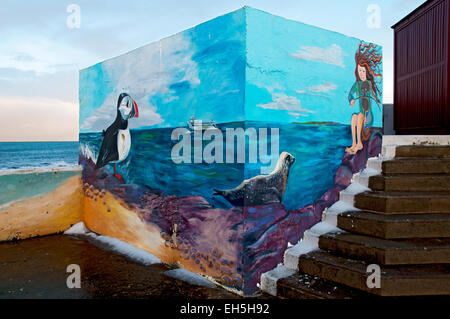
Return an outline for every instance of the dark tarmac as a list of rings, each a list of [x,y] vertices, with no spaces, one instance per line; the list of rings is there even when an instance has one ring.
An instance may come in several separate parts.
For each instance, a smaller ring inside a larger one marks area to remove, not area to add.
[[[38,238],[34,238],[20,241],[0,243],[0,298],[76,298],[91,299],[126,298],[165,299],[169,298],[206,299],[232,299],[241,297],[222,288],[211,288],[196,286],[167,276],[162,273],[172,268],[162,264],[146,266],[134,262],[124,257],[98,248],[85,240],[74,238],[64,235],[52,235]],[[71,264],[76,264],[80,266],[81,272],[81,288],[68,289],[66,281],[70,273],[66,273],[66,267]],[[262,295],[258,297],[268,297]]]

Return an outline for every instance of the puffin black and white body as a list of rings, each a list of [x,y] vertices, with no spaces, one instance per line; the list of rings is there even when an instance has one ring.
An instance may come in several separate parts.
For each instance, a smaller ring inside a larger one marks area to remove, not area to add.
[[[114,174],[119,180],[123,181],[123,179],[120,175],[116,173],[116,164],[126,159],[129,153],[131,146],[131,138],[128,126],[128,119],[132,118],[136,118],[139,116],[137,104],[127,93],[120,93],[117,104],[117,112],[115,120],[107,129],[103,131],[103,139],[102,143],[95,167],[97,169],[102,167],[109,163],[114,163]]]

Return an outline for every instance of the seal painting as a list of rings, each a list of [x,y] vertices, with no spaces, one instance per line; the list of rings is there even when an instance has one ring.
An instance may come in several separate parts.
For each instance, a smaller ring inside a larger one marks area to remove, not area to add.
[[[221,195],[232,204],[236,206],[255,206],[278,202],[281,203],[287,184],[290,169],[295,160],[294,156],[287,152],[283,152],[280,156],[273,172],[267,175],[259,175],[243,181],[240,185],[233,189],[227,190],[220,190],[214,189],[214,195]]]

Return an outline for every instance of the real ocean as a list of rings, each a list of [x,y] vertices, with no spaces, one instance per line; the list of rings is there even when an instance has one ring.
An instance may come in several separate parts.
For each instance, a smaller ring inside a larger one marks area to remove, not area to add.
[[[79,144],[77,141],[69,142],[0,142],[0,172],[28,169],[46,169],[59,168],[72,166],[78,164],[78,152]]]

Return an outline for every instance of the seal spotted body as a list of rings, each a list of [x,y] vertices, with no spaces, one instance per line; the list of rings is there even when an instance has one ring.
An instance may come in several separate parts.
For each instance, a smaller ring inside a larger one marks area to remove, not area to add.
[[[240,185],[233,189],[227,190],[220,190],[214,189],[214,195],[221,195],[231,203],[236,206],[254,206],[278,202],[281,203],[287,184],[290,169],[295,160],[294,156],[287,152],[283,152],[280,156],[273,172],[268,175],[259,175],[243,181]]]

